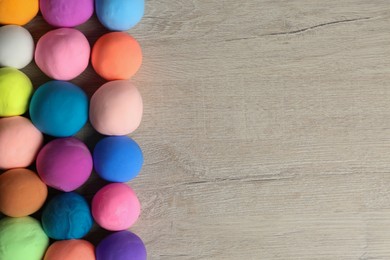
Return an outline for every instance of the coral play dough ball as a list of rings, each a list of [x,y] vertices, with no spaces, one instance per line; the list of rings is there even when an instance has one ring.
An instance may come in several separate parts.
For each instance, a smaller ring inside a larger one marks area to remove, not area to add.
[[[51,25],[57,27],[73,27],[81,24],[85,22],[92,16],[94,9],[94,0],[40,0],[40,10],[45,20]]]
[[[43,133],[57,137],[66,137],[74,135],[84,126],[88,118],[88,98],[82,89],[72,83],[63,81],[51,81],[44,84],[37,89],[32,97],[30,104],[30,113],[31,119],[35,126],[43,132]]]
[[[140,214],[140,203],[134,191],[128,186],[122,183],[113,183],[105,186],[98,191],[93,198],[92,203],[92,214],[96,222],[104,229],[112,231],[118,231],[127,229],[133,225],[137,220]]]
[[[47,250],[43,260],[96,260],[94,246],[89,242],[85,240],[81,240],[73,239],[75,240],[70,240],[58,241],[54,242]]]
[[[0,117],[4,117],[20,115],[24,114],[27,110],[29,105],[30,98],[33,92],[33,87],[31,82],[29,78],[22,72],[13,68],[7,67],[5,68],[0,68]]]
[[[142,240],[135,234],[129,231],[119,231],[121,232],[116,232],[110,235],[105,238],[97,245],[96,250],[96,259],[99,260],[147,260],[147,252],[144,244]]]
[[[100,37],[93,46],[91,58],[92,65],[96,72],[99,75],[107,80],[113,80],[128,79],[136,73],[140,67],[142,62],[142,53],[140,45],[135,39],[125,32],[111,32]]]
[[[6,24],[25,25],[30,21],[36,16],[38,12],[39,6],[38,0],[0,0],[0,24]]]
[[[96,0],[96,13],[99,20],[107,29],[115,31],[124,31],[128,30],[134,26],[140,21],[144,14],[144,0]]]
[[[29,64],[32,61],[34,53],[34,42],[32,37],[30,33],[24,28],[20,26],[14,25],[8,25],[0,27],[0,66],[5,67],[7,66],[12,67],[19,69],[23,68]]]
[[[143,111],[143,104],[141,95],[135,86],[128,81],[122,80],[114,81],[106,83],[97,90],[93,95],[90,102],[90,109],[89,111],[90,121],[97,132],[106,135],[126,135],[131,133],[137,129],[141,122]]]
[[[48,76],[54,79],[61,80],[70,80],[78,76],[87,68],[90,55],[90,47],[87,39],[80,31],[70,28],[62,28],[54,30],[48,32],[40,38],[37,44],[35,52],[35,61],[39,68]]]
[[[85,183],[91,174],[92,170],[92,157],[86,145],[78,139],[72,137],[67,138],[62,138],[53,140],[44,146],[38,154],[36,163],[38,174],[47,185],[56,189],[67,192],[75,190]]]
[[[57,240],[74,239],[79,239],[85,236],[90,230],[93,224],[93,220],[91,214],[88,203],[83,197],[78,194],[73,192],[63,193],[56,196],[47,203],[43,210],[41,219],[43,228],[49,237]]]
[[[93,156],[95,170],[100,177],[111,182],[125,182],[129,181],[137,176],[142,168],[143,160],[143,155],[141,149],[135,141],[129,137],[125,136],[113,136],[104,138],[97,143],[94,149]]]
[[[43,142],[43,135],[27,118],[16,116],[17,117],[1,118],[0,121],[0,169],[20,168],[29,166],[35,158]]]
[[[40,260],[42,259],[49,244],[49,239],[42,229],[41,224],[35,219],[31,217],[9,218],[7,217],[0,220],[0,259],[5,260]]]
[[[44,203],[47,197],[47,187],[41,180],[38,175],[30,170],[22,168],[12,169],[0,175],[0,211],[4,214],[11,217],[21,217],[30,215],[40,209]]]

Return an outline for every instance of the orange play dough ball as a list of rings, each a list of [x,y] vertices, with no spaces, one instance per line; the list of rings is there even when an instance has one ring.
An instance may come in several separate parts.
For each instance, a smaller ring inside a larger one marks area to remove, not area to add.
[[[96,260],[95,256],[94,247],[91,243],[85,240],[65,240],[61,241],[58,241],[52,244],[48,249],[43,260]]]
[[[32,214],[41,208],[47,197],[48,192],[47,187],[41,180],[37,174],[30,170],[22,168],[9,170],[0,175],[0,211],[4,214],[11,217],[23,217]]]
[[[135,39],[125,32],[112,32],[104,35],[97,40],[93,47],[91,59],[92,65],[96,73],[107,80],[119,80],[128,79],[136,73],[142,64],[142,53],[140,45]]]
[[[39,8],[39,0],[0,0],[0,24],[4,24],[4,25],[8,24],[23,25],[27,24],[30,21],[37,15]]]

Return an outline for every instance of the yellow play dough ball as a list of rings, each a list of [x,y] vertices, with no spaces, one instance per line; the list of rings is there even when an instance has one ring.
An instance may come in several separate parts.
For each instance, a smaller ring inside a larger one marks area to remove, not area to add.
[[[31,82],[29,78],[22,72],[16,69],[8,67],[0,68],[0,117],[4,117],[15,116],[24,114],[27,110],[29,105],[30,98],[33,92],[33,87]]]
[[[39,0],[0,0],[0,24],[6,25],[8,24],[21,25],[21,26],[26,24],[30,21],[37,15],[39,8]]]

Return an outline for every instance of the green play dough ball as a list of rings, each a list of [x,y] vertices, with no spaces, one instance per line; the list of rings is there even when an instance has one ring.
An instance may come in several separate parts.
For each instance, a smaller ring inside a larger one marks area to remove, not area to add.
[[[25,113],[28,109],[29,101],[33,91],[33,87],[31,82],[29,78],[22,72],[16,69],[8,67],[0,68],[0,117],[4,117],[21,115]]]
[[[49,240],[42,228],[40,222],[31,217],[11,218],[7,217],[0,220],[0,259],[8,260],[41,260],[49,244]]]

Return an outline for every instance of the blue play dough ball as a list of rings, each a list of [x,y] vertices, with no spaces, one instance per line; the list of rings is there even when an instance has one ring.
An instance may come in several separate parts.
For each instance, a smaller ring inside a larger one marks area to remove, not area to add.
[[[85,236],[90,230],[93,224],[93,220],[89,206],[86,200],[81,196],[73,192],[68,193],[63,193],[55,197],[47,203],[42,213],[42,225],[45,232],[49,237],[57,240],[72,239],[79,239]]]
[[[57,137],[66,137],[74,135],[84,126],[88,119],[88,97],[81,88],[69,82],[61,81],[51,81],[42,85],[37,89],[32,98],[30,104],[30,114],[33,124],[43,133]]]
[[[144,0],[95,0],[95,8],[97,16],[99,20],[107,29],[117,31],[125,31],[133,27],[140,21],[144,14]]]
[[[125,136],[113,136],[104,138],[98,142],[94,149],[93,156],[95,170],[100,177],[111,182],[126,182],[137,176],[141,169],[143,164],[143,155],[141,149],[136,142],[129,137]]]

